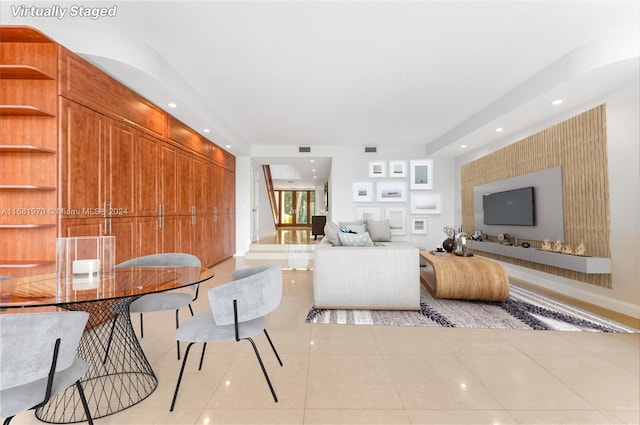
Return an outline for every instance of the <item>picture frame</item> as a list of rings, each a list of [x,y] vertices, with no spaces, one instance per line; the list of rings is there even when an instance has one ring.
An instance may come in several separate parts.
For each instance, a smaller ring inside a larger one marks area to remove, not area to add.
[[[410,193],[410,208],[411,214],[441,214],[441,193]]]
[[[366,224],[366,222],[370,220],[373,221],[380,221],[380,207],[376,206],[358,206],[356,209],[356,218]]]
[[[423,159],[419,160],[410,160],[410,188],[413,190],[424,190],[433,189],[433,160],[429,159]]]
[[[389,160],[388,176],[391,178],[407,178],[407,160]]]
[[[411,217],[410,224],[410,230],[412,234],[421,234],[425,235],[428,234],[428,217],[424,216],[417,217]]]
[[[369,161],[369,178],[385,178],[387,175],[386,165],[386,161]]]
[[[395,207],[385,207],[385,217],[389,222],[390,231],[391,235],[406,235],[407,212],[407,208],[403,206],[399,206]]]
[[[373,182],[355,182],[352,184],[353,196],[353,202],[373,202]]]
[[[376,202],[406,202],[407,198],[407,186],[406,181],[381,181],[376,184]]]

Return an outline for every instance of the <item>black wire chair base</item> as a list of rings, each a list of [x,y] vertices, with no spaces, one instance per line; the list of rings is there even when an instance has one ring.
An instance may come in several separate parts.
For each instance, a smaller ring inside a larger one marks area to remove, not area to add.
[[[129,306],[137,297],[125,299],[108,300],[93,302],[65,304],[62,308],[89,312],[89,320],[78,349],[78,356],[88,363],[89,369],[80,382],[84,390],[93,419],[104,417],[123,410],[140,402],[146,398],[156,389],[158,381],[142,350],[133,328],[129,312]],[[87,421],[79,392],[75,386],[71,386],[64,392],[54,397],[45,405],[36,410],[36,417],[45,423],[74,423]]]

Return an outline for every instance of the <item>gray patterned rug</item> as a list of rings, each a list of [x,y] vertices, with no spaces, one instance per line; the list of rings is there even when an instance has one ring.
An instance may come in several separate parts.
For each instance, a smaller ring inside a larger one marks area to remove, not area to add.
[[[509,298],[503,302],[471,301],[439,299],[434,299],[425,288],[421,286],[421,309],[417,311],[349,310],[310,309],[306,319],[307,323],[359,324],[366,325],[412,326],[509,329],[557,330],[566,331],[619,332],[638,333],[638,330],[515,285],[511,283]]]

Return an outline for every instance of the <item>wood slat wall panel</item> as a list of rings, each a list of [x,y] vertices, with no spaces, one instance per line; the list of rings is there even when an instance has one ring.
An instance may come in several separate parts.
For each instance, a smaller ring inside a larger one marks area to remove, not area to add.
[[[610,222],[606,125],[606,108],[604,104],[599,106],[465,165],[461,169],[463,227],[471,232],[475,231],[474,222],[473,187],[557,166],[562,166],[563,202],[565,233],[565,242],[575,247],[580,243],[585,243],[588,255],[610,257]],[[604,287],[611,287],[611,275],[591,275],[490,254],[485,255],[533,269]],[[530,241],[533,248],[540,247],[542,241]]]

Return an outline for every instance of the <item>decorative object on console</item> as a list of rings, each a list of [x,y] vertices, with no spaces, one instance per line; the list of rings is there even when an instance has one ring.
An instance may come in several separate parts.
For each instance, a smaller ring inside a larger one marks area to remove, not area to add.
[[[447,235],[447,239],[443,240],[442,246],[444,250],[450,253],[451,251],[452,253],[455,248],[455,242],[454,238],[455,234],[455,227],[451,226],[446,226],[443,228],[443,232]]]
[[[567,244],[562,247],[561,253],[566,254],[573,254],[573,249],[571,245],[569,244]]]
[[[458,256],[469,257],[473,256],[473,250],[470,245],[467,244],[468,234],[464,232],[460,232],[456,235],[455,242],[455,247],[454,254]]]
[[[549,240],[547,239],[546,239],[542,242],[541,249],[543,251],[551,251],[551,245]]]
[[[560,240],[557,240],[554,245],[552,249],[553,252],[561,252],[562,250],[562,244]]]
[[[574,253],[576,255],[580,256],[584,256],[585,254],[586,248],[585,250],[585,245],[581,242],[576,249]]]
[[[520,245],[525,248],[529,248],[531,246],[529,242],[524,242]]]

